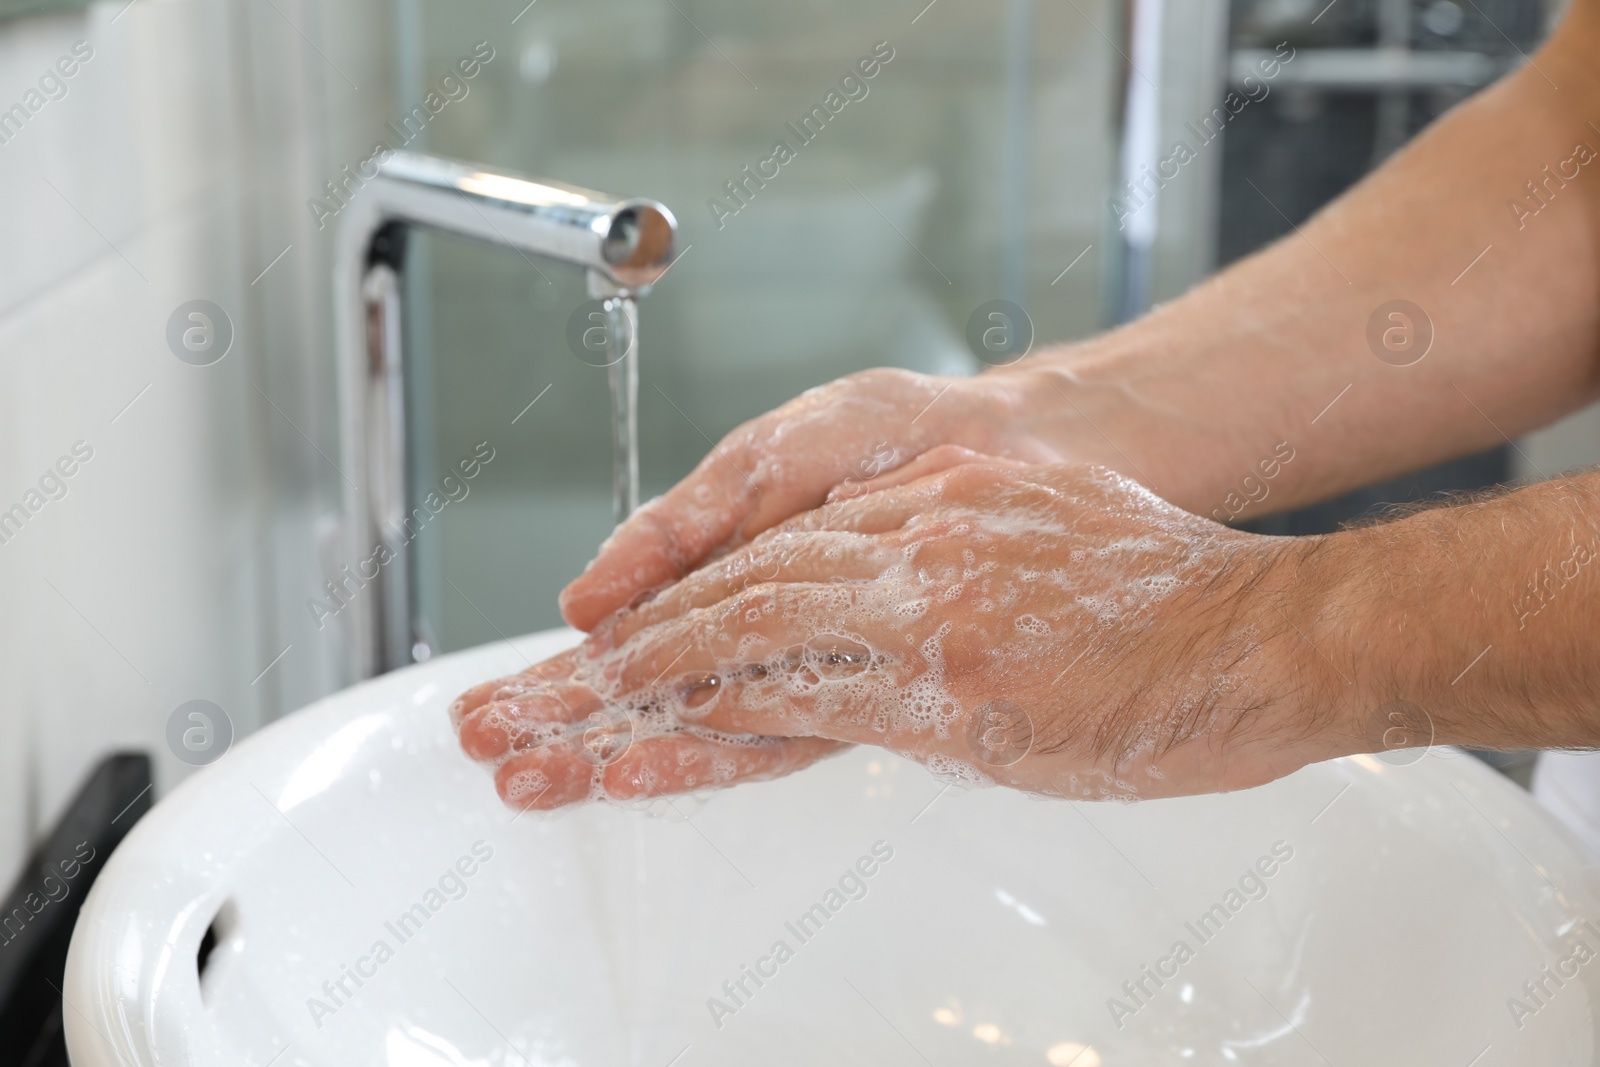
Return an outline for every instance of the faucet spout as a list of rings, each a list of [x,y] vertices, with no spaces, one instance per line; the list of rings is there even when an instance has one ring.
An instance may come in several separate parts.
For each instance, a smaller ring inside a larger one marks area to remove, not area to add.
[[[619,352],[610,371],[614,406],[631,416],[637,389],[635,299],[645,294],[674,262],[677,222],[665,205],[650,199],[622,199],[575,186],[494,171],[478,165],[398,152],[386,159],[341,213],[336,252],[335,297],[344,488],[339,561],[323,561],[331,582],[339,583],[341,562],[387,560],[361,570],[364,585],[341,609],[350,675],[362,679],[430,658],[437,646],[419,613],[416,592],[419,575],[410,549],[418,514],[414,501],[401,307],[408,229],[416,226],[502,245],[586,270],[590,294],[603,301]],[[637,502],[637,454],[630,416],[627,431],[615,430],[618,455],[620,489],[616,505],[619,521]]]
[[[535,180],[487,170],[476,165],[399,152],[380,165],[378,177],[367,189],[382,220],[397,220],[515,247],[521,251],[574,264],[598,272],[619,288],[641,295],[670,266],[674,253],[677,222],[668,208],[650,199],[615,199],[606,194],[561,183]]]

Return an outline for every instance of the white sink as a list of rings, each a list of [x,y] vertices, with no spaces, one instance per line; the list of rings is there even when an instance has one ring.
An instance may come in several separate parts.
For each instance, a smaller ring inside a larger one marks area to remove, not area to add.
[[[75,1067],[456,1065],[1055,1064],[1559,1065],[1595,1063],[1600,963],[1577,964],[1600,946],[1600,883],[1573,841],[1517,789],[1463,754],[1440,750],[1407,767],[1364,756],[1315,766],[1265,788],[1225,796],[1113,806],[1032,800],[1005,790],[948,791],[914,763],[859,749],[790,778],[631,811],[597,805],[517,817],[499,804],[487,773],[460,754],[444,710],[460,689],[547,656],[576,638],[556,631],[460,653],[337,694],[259,733],[168,796],[130,834],[94,885],[74,934],[65,987],[68,1042]],[[1577,972],[1533,1001],[1523,987],[1548,966]],[[213,918],[218,940],[201,977],[196,956]]]

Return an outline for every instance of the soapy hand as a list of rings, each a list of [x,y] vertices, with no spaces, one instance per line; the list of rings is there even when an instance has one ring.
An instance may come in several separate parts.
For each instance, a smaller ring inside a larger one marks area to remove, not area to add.
[[[948,468],[907,483],[915,468],[868,482],[851,496],[781,524],[645,602],[606,619],[582,646],[512,678],[478,686],[451,709],[467,753],[497,767],[497,787],[512,805],[548,808],[591,797],[631,800],[789,773],[849,743],[876,744],[920,761],[941,776],[970,784],[999,783],[1046,795],[1099,798],[1144,797],[1239,788],[1271,780],[1310,762],[1370,747],[1335,718],[1331,666],[1306,647],[1318,629],[1318,539],[1277,539],[1237,532],[1184,512],[1104,467],[996,463],[948,448],[919,460],[923,469]]]
[[[1064,402],[1055,378],[1018,366],[972,378],[936,378],[901,370],[874,369],[825,384],[734,430],[675,488],[638,511],[605,543],[597,559],[561,594],[562,613],[572,625],[587,631],[640,596],[675,582],[721,551],[738,546],[780,522],[821,505],[831,489],[848,492],[941,446],[957,447],[968,458],[979,454],[1033,464],[1069,460],[1117,466],[1124,460]],[[922,474],[952,462],[948,453]]]

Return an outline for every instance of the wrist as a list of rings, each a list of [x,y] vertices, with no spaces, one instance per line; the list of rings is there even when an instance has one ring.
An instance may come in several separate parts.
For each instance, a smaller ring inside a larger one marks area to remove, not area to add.
[[[1193,405],[1188,394],[1172,396],[1173,380],[1182,373],[1182,362],[1171,356],[1156,358],[1131,327],[1103,337],[1049,350],[1005,370],[1034,397],[1040,412],[1036,431],[1064,460],[1090,462],[1114,469],[1191,513],[1209,516],[1241,491],[1240,480],[1253,476],[1257,462],[1272,459],[1273,441],[1247,434],[1218,420],[1210,404]]]
[[[1433,742],[1435,730],[1424,708],[1429,700],[1399,667],[1423,658],[1428,635],[1414,622],[1391,628],[1388,601],[1390,573],[1376,528],[1356,528],[1322,536],[1293,538],[1300,559],[1293,594],[1301,641],[1303,673],[1311,682],[1306,690],[1317,695],[1309,701],[1304,714],[1322,724],[1336,755],[1405,749]]]
[[[1101,360],[1098,341],[1048,351],[1015,365],[985,374],[985,378],[1002,382],[1023,397],[1018,409],[1029,434],[1052,452],[1059,461],[1087,463],[1107,467],[1137,481],[1169,501],[1193,510],[1196,506],[1187,487],[1188,477],[1169,469],[1165,458],[1174,451],[1166,438],[1172,418],[1148,407],[1132,380]]]
[[[1273,702],[1277,712],[1272,733],[1304,764],[1370,750],[1369,699],[1356,666],[1356,651],[1350,639],[1351,622],[1362,600],[1351,579],[1359,568],[1353,557],[1361,551],[1346,531],[1330,535],[1262,538],[1270,561],[1251,591],[1251,613],[1263,637],[1268,684],[1262,697]]]
[[[1179,654],[1166,667],[1179,686],[1167,721],[1185,729],[1163,737],[1165,747],[1175,754],[1186,739],[1204,735],[1203,766],[1175,764],[1169,770],[1178,777],[1190,772],[1211,788],[1241,788],[1274,780],[1306,765],[1368,749],[1362,739],[1360,723],[1351,717],[1350,672],[1322,631],[1325,606],[1333,602],[1336,571],[1324,566],[1325,538],[1285,538],[1219,531],[1223,563],[1201,580],[1189,584],[1163,611],[1169,618],[1182,620],[1178,640],[1171,645]]]

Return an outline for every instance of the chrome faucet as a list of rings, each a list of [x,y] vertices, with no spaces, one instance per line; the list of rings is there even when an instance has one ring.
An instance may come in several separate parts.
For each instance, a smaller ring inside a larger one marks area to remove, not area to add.
[[[341,451],[346,484],[340,542],[344,560],[370,560],[385,545],[390,560],[355,578],[344,571],[329,578],[348,600],[342,610],[351,674],[359,680],[426,659],[436,650],[418,625],[412,564],[403,532],[412,509],[408,478],[400,295],[408,228],[419,226],[502,245],[586,269],[590,296],[624,312],[630,331],[610,370],[614,398],[632,411],[638,382],[631,301],[644,295],[673,261],[677,221],[664,205],[648,199],[621,199],[564,184],[532,180],[463,163],[397,152],[342,210],[337,238],[334,289],[341,417]],[[617,463],[636,452],[629,418],[616,435]],[[636,473],[618,516],[637,505]]]

